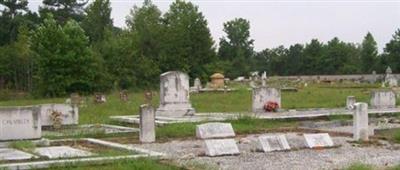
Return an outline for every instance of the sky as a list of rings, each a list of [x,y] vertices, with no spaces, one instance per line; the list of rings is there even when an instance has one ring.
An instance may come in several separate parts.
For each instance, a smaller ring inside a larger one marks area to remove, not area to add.
[[[232,19],[241,17],[250,21],[250,32],[251,38],[255,40],[254,45],[256,51],[260,51],[266,48],[273,48],[282,45],[288,47],[296,43],[304,44],[310,42],[314,37],[321,41],[326,42],[336,37],[345,42],[360,43],[367,32],[371,32],[377,42],[379,51],[382,52],[385,44],[389,42],[396,30],[400,28],[400,0],[280,0],[197,0],[192,2],[198,6],[200,10],[208,21],[208,26],[215,42],[218,44],[220,38],[224,36],[223,27],[223,23]],[[140,6],[143,1],[133,0],[111,0],[112,16],[115,25],[119,27],[125,27],[125,19],[131,8],[135,5]],[[153,0],[153,3],[157,5],[162,12],[166,12],[173,0]],[[41,5],[42,0],[28,0],[30,9],[36,11],[39,5]]]

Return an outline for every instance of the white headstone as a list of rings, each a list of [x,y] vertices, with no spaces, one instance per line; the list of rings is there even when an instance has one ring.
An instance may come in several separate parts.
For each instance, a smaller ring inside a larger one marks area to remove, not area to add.
[[[10,140],[31,139],[41,138],[41,123],[40,119],[39,108],[31,106],[33,107],[0,107],[0,140]]]
[[[305,134],[303,135],[306,141],[306,143],[309,148],[315,148],[330,147],[334,146],[333,142],[328,133],[319,133],[317,134]]]
[[[21,160],[26,160],[34,158],[35,156],[29,153],[28,153],[14,149],[10,148],[0,148],[0,161],[4,161]]]
[[[230,123],[219,123],[215,122],[217,123],[207,123],[199,125],[196,126],[196,137],[202,139],[217,138],[234,137],[235,135],[234,131]]]
[[[206,151],[206,155],[209,156],[216,156],[231,155],[235,155],[240,154],[240,152],[236,144],[236,141],[233,139],[211,139],[209,140],[205,140]]]
[[[396,96],[394,92],[392,91],[373,91],[371,95],[371,99],[370,103],[372,108],[376,108],[380,109],[385,108],[395,108],[396,106]]]
[[[278,104],[279,108],[282,108],[281,101],[281,93],[279,89],[264,87],[253,88],[252,99],[252,110],[254,113],[263,112],[264,112],[264,106],[266,103],[267,102],[275,102]]]
[[[265,85],[266,87],[266,83],[267,77],[266,72],[264,71],[261,78],[263,88]]]
[[[62,121],[61,122],[62,125],[75,125],[79,123],[79,115],[78,108],[79,107],[70,105],[64,104],[42,104],[44,105],[40,105],[40,112],[41,122],[42,126],[51,126],[53,125],[53,121],[51,118],[51,114],[55,111],[60,112],[62,116],[61,117]]]
[[[156,112],[156,115],[165,116],[176,117],[180,117],[188,115],[193,115],[196,111],[193,109],[189,99],[189,77],[187,74],[177,71],[170,71],[160,75],[160,103],[159,107]]]
[[[366,141],[369,139],[368,134],[369,136],[368,121],[368,107],[367,103],[356,103],[355,106],[355,111],[353,117],[353,137],[355,140],[359,140]]]
[[[353,96],[348,96],[346,100],[346,109],[351,110],[355,107],[353,106],[356,102],[356,98]]]
[[[198,78],[197,77],[194,81],[194,88],[198,91],[202,89],[202,85],[200,79]]]
[[[284,150],[290,150],[290,147],[286,139],[285,135],[264,135],[258,137],[256,145],[257,145],[257,150],[265,152],[279,151]]]
[[[148,105],[141,105],[140,108],[140,125],[139,123],[140,128],[140,132],[139,137],[140,141],[144,143],[148,143],[155,142],[156,138],[155,131],[155,115],[153,107],[152,107]]]
[[[48,157],[49,159],[64,158],[83,157],[87,157],[92,156],[94,155],[90,152],[78,149],[73,148],[68,146],[52,146],[50,147],[45,147],[37,148],[33,151],[36,153],[42,156]]]

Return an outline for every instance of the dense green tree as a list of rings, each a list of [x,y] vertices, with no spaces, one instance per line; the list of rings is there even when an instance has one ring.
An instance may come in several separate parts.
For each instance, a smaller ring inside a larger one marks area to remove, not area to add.
[[[224,23],[224,31],[227,36],[220,39],[220,47],[218,53],[219,59],[227,61],[230,61],[231,64],[229,68],[226,69],[226,76],[233,78],[242,75],[247,75],[251,71],[250,67],[250,63],[253,52],[253,44],[254,40],[250,39],[250,25],[249,21],[242,18],[237,18],[233,20]]]
[[[388,65],[383,67],[385,67],[390,66],[394,73],[395,72],[400,72],[400,29],[398,29],[394,34],[392,37],[392,38],[389,43],[387,43],[384,49],[383,60],[385,60],[381,63]]]
[[[88,47],[89,43],[88,39],[85,35],[83,30],[78,23],[72,20],[68,21],[63,28],[56,23],[55,19],[50,15],[38,29],[34,32],[32,46],[37,56],[36,60],[38,69],[36,74],[38,79],[36,89],[41,95],[50,96],[56,96],[65,95],[70,92],[89,92],[93,90],[94,79],[95,75],[94,65],[94,61]]]
[[[85,11],[86,11],[87,15],[86,16],[82,22],[82,27],[85,31],[86,33],[89,37],[91,42],[97,42],[102,41],[107,38],[105,37],[112,31],[113,23],[113,22],[110,16],[111,14],[110,0],[96,0],[88,6]]]
[[[375,69],[378,55],[377,44],[372,35],[369,31],[362,42],[361,51],[361,69],[363,73],[370,73]]]
[[[318,74],[319,71],[323,69],[322,60],[321,61],[324,51],[324,44],[320,42],[316,39],[312,39],[310,43],[305,45],[305,47],[303,53],[304,58],[303,63],[303,74],[310,75],[314,74]]]
[[[84,18],[84,7],[87,3],[89,1],[85,0],[43,0],[43,5],[39,7],[39,12],[41,17],[46,17],[48,13],[51,13],[57,21],[58,23],[64,25],[68,20],[72,19],[78,22],[82,21]]]
[[[207,25],[207,22],[203,14],[199,12],[198,7],[191,3],[179,0],[177,0],[171,4],[169,10],[164,16],[164,26],[165,31],[163,35],[163,51],[160,59],[161,63],[160,66],[162,71],[177,70],[188,72],[191,77],[208,77],[209,73],[207,69],[207,65],[213,63],[215,60],[215,51],[213,47],[214,43]]]
[[[285,71],[285,75],[295,75],[304,74],[305,71],[303,70],[304,68],[305,63],[304,62],[304,56],[303,58],[304,52],[303,53],[304,48],[303,45],[299,44],[295,44],[295,45],[290,46],[287,53],[287,59],[285,59],[286,63],[284,65]]]

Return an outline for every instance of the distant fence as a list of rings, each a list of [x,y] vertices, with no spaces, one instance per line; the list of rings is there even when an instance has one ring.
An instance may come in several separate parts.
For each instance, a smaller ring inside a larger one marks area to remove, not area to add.
[[[296,80],[298,79],[308,81],[318,81],[316,80],[325,81],[341,81],[345,80],[354,81],[366,81],[373,82],[384,79],[386,74],[354,74],[352,75],[309,75],[289,76],[272,76],[275,78],[282,80]],[[400,78],[400,74],[391,74],[398,79]]]

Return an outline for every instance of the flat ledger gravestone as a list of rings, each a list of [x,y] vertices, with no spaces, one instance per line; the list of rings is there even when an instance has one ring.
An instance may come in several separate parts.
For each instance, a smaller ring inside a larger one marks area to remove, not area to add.
[[[202,139],[217,138],[234,137],[235,135],[234,131],[230,123],[219,123],[215,122],[217,123],[207,123],[199,125],[196,126],[196,137]]]
[[[259,136],[257,142],[257,150],[259,151],[268,152],[285,150],[289,150],[291,149],[286,139],[285,135],[278,135],[268,136],[264,135],[266,136]]]
[[[331,138],[328,133],[319,133],[315,134],[304,134],[304,137],[306,141],[308,147],[311,148],[317,148],[330,147],[334,146],[333,142]]]
[[[209,156],[217,156],[232,155],[236,155],[240,154],[239,150],[234,139],[212,139],[210,140],[205,140],[206,151],[206,155]]]
[[[67,146],[53,146],[51,147],[45,147],[37,148],[33,151],[36,153],[42,156],[43,156],[47,157],[51,159],[62,158],[83,157],[86,157],[94,155],[90,152],[77,149]]]
[[[10,148],[0,148],[0,160],[3,161],[20,160],[26,160],[34,158],[35,156],[31,154],[25,152]]]

